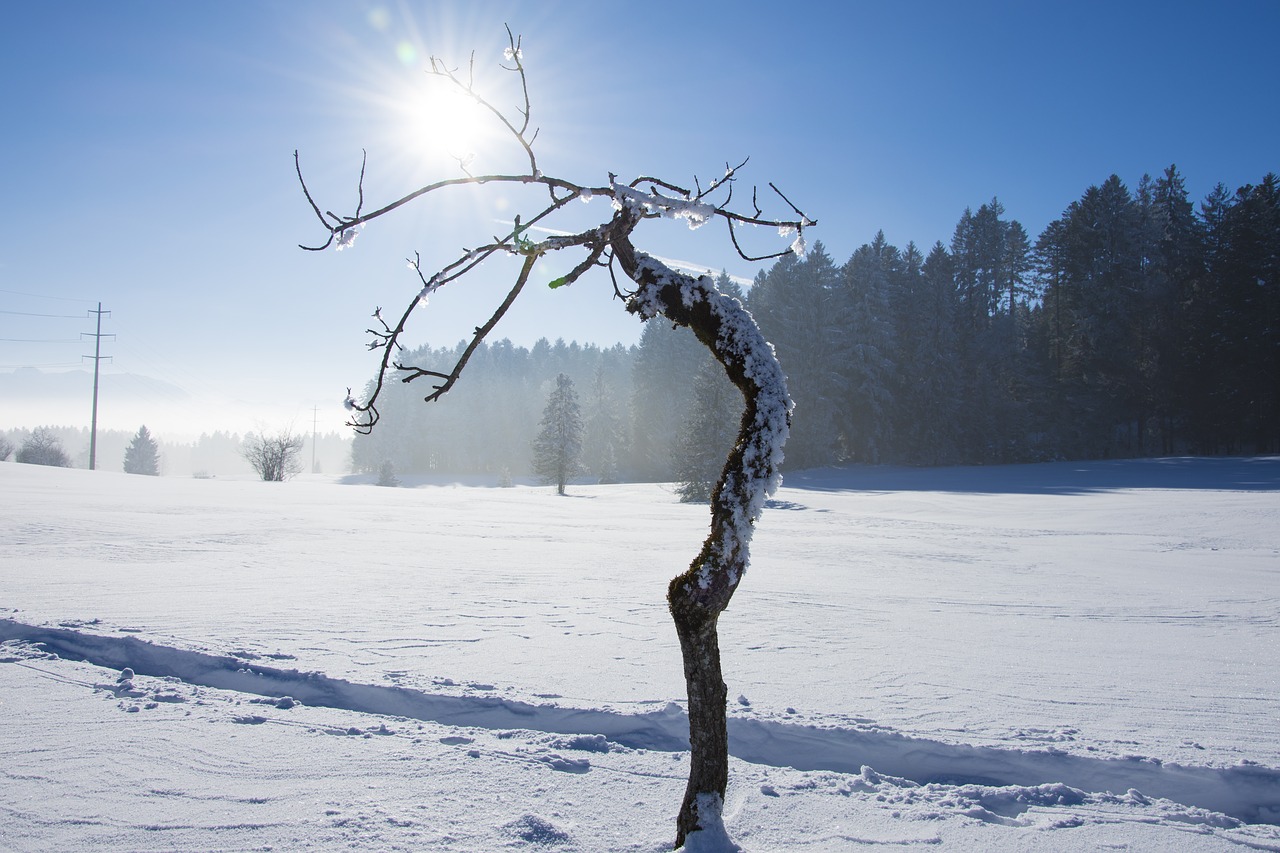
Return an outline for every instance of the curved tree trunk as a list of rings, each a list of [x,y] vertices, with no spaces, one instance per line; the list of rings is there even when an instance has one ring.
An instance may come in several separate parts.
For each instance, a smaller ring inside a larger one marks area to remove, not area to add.
[[[687,607],[685,598],[669,596],[669,603],[680,642],[687,690],[690,733],[690,769],[688,782],[677,821],[676,848],[682,846],[688,834],[699,829],[702,809],[710,808],[718,812],[722,806],[728,782],[727,689],[722,676],[718,641],[717,614],[707,614],[695,607]],[[707,801],[707,794],[715,794],[716,800]]]
[[[749,544],[754,525],[768,497],[778,486],[782,451],[789,430],[791,405],[780,365],[751,316],[737,299],[719,292],[709,277],[693,278],[633,249],[629,241],[629,228],[610,236],[615,258],[638,288],[626,307],[646,320],[660,315],[689,328],[708,347],[744,396],[745,406],[737,438],[711,497],[711,531],[689,569],[671,581],[667,599],[680,641],[688,693],[691,757],[690,777],[677,822],[676,848],[682,846],[688,834],[711,825],[701,819],[707,817],[718,823],[728,780],[728,749],[726,715],[727,690],[721,674],[717,622],[741,580],[749,562]],[[714,815],[699,814],[712,809]]]

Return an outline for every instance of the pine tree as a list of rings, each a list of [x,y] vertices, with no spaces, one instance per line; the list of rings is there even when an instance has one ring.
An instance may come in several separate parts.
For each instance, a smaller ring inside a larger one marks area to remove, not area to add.
[[[144,424],[135,435],[125,450],[124,463],[124,471],[128,473],[155,476],[159,475],[158,464],[158,446]]]
[[[709,502],[714,484],[718,481],[738,430],[743,408],[743,397],[713,359],[706,358],[693,379],[694,403],[680,433],[676,455],[677,493],[683,503]]]
[[[894,276],[900,265],[900,251],[886,242],[883,232],[878,232],[872,243],[860,246],[840,270],[839,320],[841,335],[836,345],[838,363],[843,375],[843,400],[839,415],[847,458],[860,463],[880,464],[892,441],[892,427],[889,408],[893,399],[893,377],[897,367],[895,332],[891,319],[891,293]]]
[[[815,242],[802,261],[791,255],[780,259],[769,271],[758,274],[746,303],[767,339],[771,342],[787,377],[788,389],[796,406],[787,453],[787,466],[796,469],[828,464],[838,456],[843,374],[839,348],[847,329],[840,327],[840,273],[820,240]]]
[[[1003,220],[1004,208],[994,197],[991,202],[981,206],[976,213],[967,208],[953,233],[952,248],[957,286],[961,305],[966,308],[967,320],[976,327],[982,327],[997,314],[1013,314],[1016,304],[1031,294],[1028,276],[1030,268],[1029,241],[1024,229],[1017,220]]]
[[[1225,208],[1206,215],[1210,228],[1209,291],[1204,301],[1209,314],[1209,345],[1211,388],[1209,402],[1216,417],[1214,451],[1268,453],[1280,446],[1280,351],[1280,177],[1268,173],[1259,184],[1240,187]]]
[[[1165,456],[1174,453],[1175,430],[1185,429],[1186,419],[1178,416],[1185,402],[1194,397],[1192,382],[1188,381],[1197,358],[1194,342],[1198,325],[1190,319],[1188,309],[1205,280],[1203,228],[1196,217],[1182,178],[1175,166],[1170,165],[1158,179],[1144,177],[1137,194],[1140,214],[1142,298],[1138,359],[1144,384],[1142,401],[1146,410],[1139,418],[1141,427],[1138,433],[1140,454],[1152,449]],[[1143,440],[1149,432],[1157,441],[1155,448],[1148,448]]]
[[[389,460],[384,460],[379,468],[378,477],[376,484],[381,487],[396,487],[400,485],[400,481],[395,475],[393,463]]]
[[[547,482],[556,484],[558,495],[564,495],[566,483],[579,471],[583,429],[580,407],[572,380],[566,374],[560,373],[556,379],[556,386],[550,394],[540,425],[540,430],[533,443],[533,464],[535,473]]]
[[[660,318],[645,324],[632,370],[631,429],[632,460],[635,476],[642,481],[669,481],[675,478],[670,449],[677,444],[680,426],[692,405],[692,389],[688,377],[688,365],[699,363],[705,348],[687,328],[676,327]]]
[[[911,464],[942,465],[958,463],[957,416],[962,385],[962,373],[957,350],[957,300],[950,254],[938,241],[923,262],[911,294],[911,323],[899,332],[900,347],[899,388],[894,402],[897,460]]]
[[[1138,343],[1144,335],[1143,219],[1141,207],[1118,177],[1113,175],[1100,186],[1093,186],[1042,234],[1037,246],[1041,272],[1046,279],[1045,305],[1052,331],[1049,338],[1054,350],[1057,409],[1048,415],[1062,435],[1062,448],[1068,456],[1088,458],[1137,451],[1135,426],[1145,417],[1142,364]]]
[[[616,399],[607,379],[606,372],[602,363],[597,369],[592,380],[590,399],[590,413],[585,426],[583,460],[585,469],[602,484],[618,482],[618,453],[624,443],[622,435],[623,426]]]

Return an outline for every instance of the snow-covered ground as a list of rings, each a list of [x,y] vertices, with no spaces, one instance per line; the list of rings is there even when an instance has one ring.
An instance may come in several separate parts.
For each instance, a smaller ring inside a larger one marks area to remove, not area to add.
[[[306,477],[287,483],[141,477],[0,463],[0,850],[660,850],[669,848],[687,760],[679,653],[664,605],[665,584],[694,556],[706,525],[705,507],[681,505],[664,485],[576,486],[562,499],[550,489],[434,485],[393,490]],[[753,567],[721,624],[734,756],[725,820],[731,836],[748,851],[834,851],[921,844],[959,850],[1280,850],[1280,458],[1211,460],[1179,459],[938,470],[860,468],[793,473],[765,512],[755,541]]]

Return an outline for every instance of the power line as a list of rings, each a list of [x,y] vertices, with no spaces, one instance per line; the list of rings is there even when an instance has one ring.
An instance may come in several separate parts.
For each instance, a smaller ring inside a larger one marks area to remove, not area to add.
[[[26,292],[4,289],[0,289],[0,293],[56,300],[61,301],[67,301],[84,303],[90,301],[86,299],[55,296],[44,294]]]
[[[42,313],[26,312],[6,310],[0,310],[0,314],[35,317],[54,318],[81,319],[80,315],[62,315]]]
[[[61,363],[33,363],[0,365],[0,369],[46,368],[63,367],[73,367],[81,365],[83,362],[63,362]]]
[[[7,338],[0,338],[0,341],[7,342],[40,343],[78,343],[81,339],[29,339]]]

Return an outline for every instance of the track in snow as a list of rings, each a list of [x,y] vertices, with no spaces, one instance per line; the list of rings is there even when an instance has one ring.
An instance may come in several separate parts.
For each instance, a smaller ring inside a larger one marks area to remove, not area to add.
[[[1054,751],[1029,751],[951,744],[882,731],[819,727],[766,720],[729,719],[730,751],[738,759],[763,765],[858,774],[864,766],[921,784],[1032,786],[1059,783],[1087,792],[1140,793],[1216,812],[1246,823],[1280,824],[1280,769],[1248,764],[1225,768],[1198,767],[1138,759],[1096,759]],[[495,729],[524,729],[559,734],[599,735],[628,748],[675,752],[687,749],[688,716],[677,706],[642,714],[533,704],[491,696],[448,696],[403,687],[362,684],[314,673],[263,666],[238,658],[169,647],[130,637],[113,637],[60,628],[32,626],[0,618],[0,641],[17,640],[38,644],[62,658],[159,677],[175,677],[187,683],[271,697],[290,697],[310,705],[437,722],[446,725]]]

